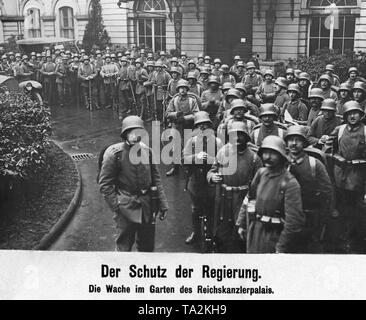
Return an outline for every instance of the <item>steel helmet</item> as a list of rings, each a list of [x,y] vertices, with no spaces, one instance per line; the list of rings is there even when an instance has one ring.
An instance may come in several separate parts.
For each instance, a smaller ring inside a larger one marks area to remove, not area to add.
[[[175,67],[171,67],[170,72],[171,73],[176,73],[181,74],[181,70],[180,72],[179,68]]]
[[[131,52],[127,50],[126,52],[125,50],[125,54],[126,56],[131,54]]]
[[[302,138],[306,145],[305,148],[309,144],[308,140],[304,131],[306,129],[302,126],[298,125],[293,125],[295,126],[290,126],[287,131],[286,135],[284,139],[287,143],[287,139],[292,136],[299,136]]]
[[[242,98],[241,97],[241,94],[240,93],[237,89],[233,88],[232,88],[230,89],[229,89],[226,95],[226,98],[230,96],[232,96],[238,99]]]
[[[220,81],[218,77],[213,75],[211,76],[210,76],[208,80],[208,84],[213,83],[220,84]]]
[[[12,56],[13,55],[14,57],[14,52],[10,52],[9,51],[8,56]]]
[[[143,120],[140,117],[136,116],[127,116],[122,122],[121,134],[122,138],[123,136],[127,130],[139,128],[137,129],[145,129],[144,126]]]
[[[178,62],[178,58],[176,57],[172,57],[171,60],[171,62]]]
[[[187,77],[187,79],[193,79],[197,80],[197,78],[195,72],[188,72]]]
[[[120,59],[121,62],[128,62],[128,60],[126,56],[122,56]]]
[[[297,94],[301,94],[300,88],[298,84],[294,83],[293,83],[289,85],[287,91],[288,92],[289,92],[293,91],[299,93]]]
[[[322,100],[324,100],[323,93],[322,95],[322,90],[319,88],[315,88],[311,89],[308,97],[309,99],[312,98],[318,98]]]
[[[96,55],[101,54],[101,51],[100,50],[96,50]]]
[[[31,55],[32,56],[36,56],[36,52],[31,52],[30,56]]]
[[[235,89],[237,89],[243,91],[246,95],[247,93],[247,91],[244,84],[245,83],[239,82],[237,84],[236,82]]]
[[[85,49],[81,49],[80,52],[81,53],[85,53],[86,52]]]
[[[199,111],[194,114],[194,125],[199,125],[197,124],[208,122],[212,124],[212,121],[211,121],[208,113],[204,111]]]
[[[153,53],[149,52],[147,56],[149,58],[153,58]]]
[[[268,69],[264,71],[263,76],[265,77],[267,75],[271,75],[272,77],[273,78],[274,78],[274,74],[272,70],[270,69]]]
[[[350,112],[351,111],[355,110],[359,111],[362,115],[362,117],[365,113],[363,109],[359,103],[353,100],[346,102],[343,107],[344,109],[343,116],[345,119],[346,114]]]
[[[63,54],[61,57],[62,60],[68,60],[68,58],[66,54]]]
[[[111,58],[111,55],[108,53],[105,54],[105,59],[110,58]]]
[[[147,63],[147,67],[151,66],[152,67],[156,66],[155,65],[154,61],[148,61]]]
[[[287,160],[286,150],[286,146],[284,140],[278,136],[270,135],[263,139],[261,146],[258,151],[258,155],[261,157],[264,150],[265,149],[269,149],[273,150],[277,152],[284,158]]]
[[[300,69],[295,69],[294,72],[296,78],[300,78],[299,77],[302,72]]]
[[[211,57],[207,55],[207,56],[204,57],[204,60],[211,60]]]
[[[178,81],[176,88],[177,90],[181,87],[187,87],[185,88],[189,89],[189,85],[188,81],[187,81],[183,79],[182,79]]]
[[[28,61],[29,57],[27,55],[23,55],[22,60],[26,60],[27,59]]]
[[[142,60],[139,58],[137,58],[135,62],[135,63],[139,63],[142,64]]]
[[[366,84],[364,82],[360,81],[356,81],[354,84],[354,85],[352,89],[352,91],[356,89],[358,89],[364,92],[365,94],[366,92]]]
[[[330,71],[334,72],[335,68],[334,70],[334,65],[333,64],[330,64],[326,65],[325,69],[326,71]]]
[[[42,56],[41,53],[37,53],[36,56],[37,57],[41,57]]]
[[[234,110],[240,108],[245,109],[246,112],[248,109],[248,108],[244,100],[240,99],[236,99],[232,101],[231,105],[230,114],[233,114]]]
[[[141,49],[140,52],[140,54],[144,54],[145,53],[145,49]]]
[[[234,88],[233,84],[230,82],[225,82],[222,86],[222,90],[228,90]]]
[[[88,60],[90,60],[88,56],[86,54],[83,58],[83,61]]]
[[[349,74],[352,72],[357,72],[355,73],[359,74],[359,72],[357,68],[355,67],[350,67],[348,71],[348,75]]]
[[[250,137],[248,133],[248,130],[246,124],[242,121],[232,121],[228,127],[228,134],[232,133],[233,132],[241,132],[245,133],[248,139],[250,139]]]
[[[331,86],[333,84],[333,80],[329,75],[325,74],[324,74],[320,76],[318,80],[318,82],[322,81],[323,80],[327,80]]]
[[[111,53],[111,58],[116,58],[116,54],[115,53]],[[121,55],[121,57],[122,57],[122,56]]]
[[[5,54],[3,54],[1,58],[2,59],[7,59],[7,55]]]
[[[279,77],[275,80],[275,84],[276,84],[283,88],[287,88],[288,84],[287,85],[287,80],[283,77]]]
[[[204,58],[204,54],[203,53],[199,53],[198,58]]]
[[[155,67],[159,67],[163,68],[163,63],[161,61],[157,61],[155,64]]]
[[[338,92],[342,91],[346,91],[351,92],[351,88],[352,89],[350,85],[348,83],[344,82],[345,83],[342,83],[338,89]]]
[[[196,62],[193,60],[189,60],[188,65],[190,64],[194,64],[192,65],[196,66]]]
[[[181,57],[185,56],[186,58],[187,56],[186,52],[181,52]]]
[[[326,98],[328,99],[323,100],[321,108],[321,110],[327,110],[336,111],[337,109],[335,100],[330,98]]]
[[[220,71],[225,72],[229,72],[229,70],[230,70],[228,65],[224,64],[222,65],[221,66]]]
[[[295,75],[294,69],[293,68],[290,68],[286,69],[286,75],[288,74],[292,74]]]
[[[299,80],[306,80],[310,82],[311,79],[309,74],[305,72],[301,72],[299,76]]]
[[[200,70],[200,74],[210,74],[211,73],[209,69],[207,68],[203,68]]]
[[[241,57],[238,55],[237,54],[234,58],[234,61],[241,60]]]
[[[277,110],[274,104],[272,103],[264,103],[266,104],[262,104],[260,108],[260,113],[259,117],[261,117],[265,115],[273,115],[277,117]]]
[[[249,69],[254,69],[252,68],[256,69],[256,67],[254,63],[252,62],[248,62],[246,68]]]
[[[214,60],[214,64],[218,64],[217,63],[221,65],[222,63],[220,59],[219,58],[215,58]]]
[[[160,56],[166,56],[166,55],[165,51],[160,51]]]
[[[16,53],[15,56],[16,57],[17,57],[21,58],[21,54],[20,53]]]
[[[237,64],[237,67],[243,67],[244,69],[245,65],[244,62],[240,60]]]

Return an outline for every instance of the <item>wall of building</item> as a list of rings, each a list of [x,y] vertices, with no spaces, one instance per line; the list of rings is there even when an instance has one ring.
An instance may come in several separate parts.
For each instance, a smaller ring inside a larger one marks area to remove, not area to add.
[[[360,15],[356,20],[355,38],[354,49],[356,51],[366,51],[366,0],[359,0],[361,9],[360,11]]]
[[[275,25],[273,44],[273,60],[285,60],[291,57],[292,58],[297,56],[299,52],[299,47],[304,45],[303,40],[300,41],[299,35],[305,26],[300,25],[300,18],[299,13],[301,4],[301,0],[294,0],[294,19],[291,19],[291,0],[278,0],[276,14],[277,19]],[[261,0],[260,19],[257,18],[258,2],[254,0],[253,11],[253,44],[252,48],[253,52],[258,53],[261,59],[266,59],[266,36],[265,11],[268,6],[268,0]]]

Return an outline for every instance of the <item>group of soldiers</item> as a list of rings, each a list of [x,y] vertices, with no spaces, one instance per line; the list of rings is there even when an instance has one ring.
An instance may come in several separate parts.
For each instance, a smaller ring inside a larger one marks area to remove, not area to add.
[[[189,59],[185,53],[169,59],[163,50],[156,56],[143,50],[136,52],[113,53],[108,48],[103,52],[97,51],[91,56],[60,50],[31,53],[30,57],[10,52],[1,56],[0,73],[15,76],[19,81],[36,80],[43,84],[45,102],[51,105],[82,104],[88,109],[111,108],[117,109],[122,122],[121,143],[109,147],[103,155],[99,180],[101,191],[113,211],[120,231],[117,241],[117,250],[131,250],[137,233],[137,246],[140,251],[154,251],[155,216],[158,212],[161,219],[165,218],[168,207],[158,167],[151,160],[148,164],[135,164],[129,157],[131,147],[139,144],[150,160],[154,156],[149,148],[143,145],[137,131],[145,128],[144,121],[159,120],[172,129],[172,138],[180,132],[182,157],[175,159],[172,167],[166,174],[173,177],[183,167],[187,178],[186,189],[190,194],[192,206],[192,232],[186,239],[187,244],[201,243],[205,252],[240,253],[290,253],[364,253],[366,249],[365,193],[366,133],[365,125],[366,83],[355,67],[349,69],[347,81],[341,83],[333,65],[327,65],[325,73],[313,82],[310,74],[289,68],[284,76],[276,77],[272,70],[260,71],[256,61],[244,62],[239,56],[235,56],[232,66],[223,64],[221,60],[200,54],[196,59]],[[182,139],[185,129],[193,129],[190,139]],[[234,172],[227,171],[234,159],[236,166]]]
[[[366,171],[366,135],[365,118],[366,82],[355,67],[349,69],[347,80],[342,84],[332,65],[327,65],[325,73],[313,82],[309,73],[287,68],[285,76],[276,78],[272,70],[259,71],[254,62],[244,63],[237,55],[231,67],[201,54],[196,61],[176,58],[166,61],[162,53],[158,61],[147,62],[147,79],[140,81],[145,90],[150,85],[162,91],[162,97],[154,96],[159,119],[163,119],[183,137],[184,129],[192,129],[194,134],[187,140],[182,138],[182,159],[176,159],[166,176],[174,176],[182,166],[187,177],[186,189],[190,194],[192,206],[192,232],[186,239],[187,244],[201,243],[205,252],[238,253],[364,253],[366,249],[365,191]],[[160,210],[164,219],[168,208],[158,168],[150,163],[122,171],[121,160],[128,162],[131,146],[141,143],[134,129],[144,129],[144,124],[141,117],[129,116],[122,121],[122,142],[108,148],[104,155],[99,183],[103,194],[114,212],[121,232],[116,244],[119,250],[131,250],[137,231],[138,249],[153,251],[154,213]],[[136,203],[140,203],[138,221],[131,218],[136,210]],[[227,171],[234,160],[236,166],[234,172]],[[160,191],[153,198],[150,186]],[[152,198],[156,200],[153,211],[149,205]],[[142,232],[148,225],[149,233]],[[152,152],[144,145],[145,152]]]

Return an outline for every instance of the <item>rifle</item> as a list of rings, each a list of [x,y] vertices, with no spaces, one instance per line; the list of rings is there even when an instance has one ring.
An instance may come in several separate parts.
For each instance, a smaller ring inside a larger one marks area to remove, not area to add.
[[[162,116],[163,126],[163,130],[165,130],[167,126],[166,125],[166,115],[165,117],[166,109],[166,90],[162,89],[164,90],[163,93],[162,111],[163,112]]]
[[[153,87],[153,91],[154,107],[154,118],[156,122],[157,120],[157,108],[156,93],[156,88],[157,88],[154,84]]]
[[[132,83],[132,82],[129,78],[128,82],[129,80],[129,85],[130,87],[133,100],[133,107],[137,114],[137,104],[135,96],[134,89]]]
[[[92,92],[91,83],[91,79],[86,81],[88,81],[89,94],[88,97],[88,102],[89,110],[92,111],[93,111],[92,102]]]

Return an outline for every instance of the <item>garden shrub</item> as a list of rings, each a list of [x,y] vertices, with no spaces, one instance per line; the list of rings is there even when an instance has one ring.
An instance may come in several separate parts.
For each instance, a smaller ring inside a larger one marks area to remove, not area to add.
[[[10,92],[3,86],[0,90],[0,177],[2,181],[12,179],[19,179],[21,180],[28,179],[39,172],[45,164],[46,155],[45,151],[51,131],[50,112],[47,107],[43,107],[32,101],[24,94],[20,92]]]
[[[323,49],[316,52],[316,54],[309,57],[301,56],[297,59],[295,63],[298,69],[300,69],[310,74],[312,80],[315,80],[325,72],[325,68],[327,64],[333,64],[335,68],[335,72],[340,78],[342,82],[346,81],[348,77],[348,69],[351,67],[357,67],[360,72],[360,76],[364,77],[366,72],[366,65],[365,61],[366,57],[366,52],[358,52],[346,51],[345,54],[341,54],[335,50]]]

